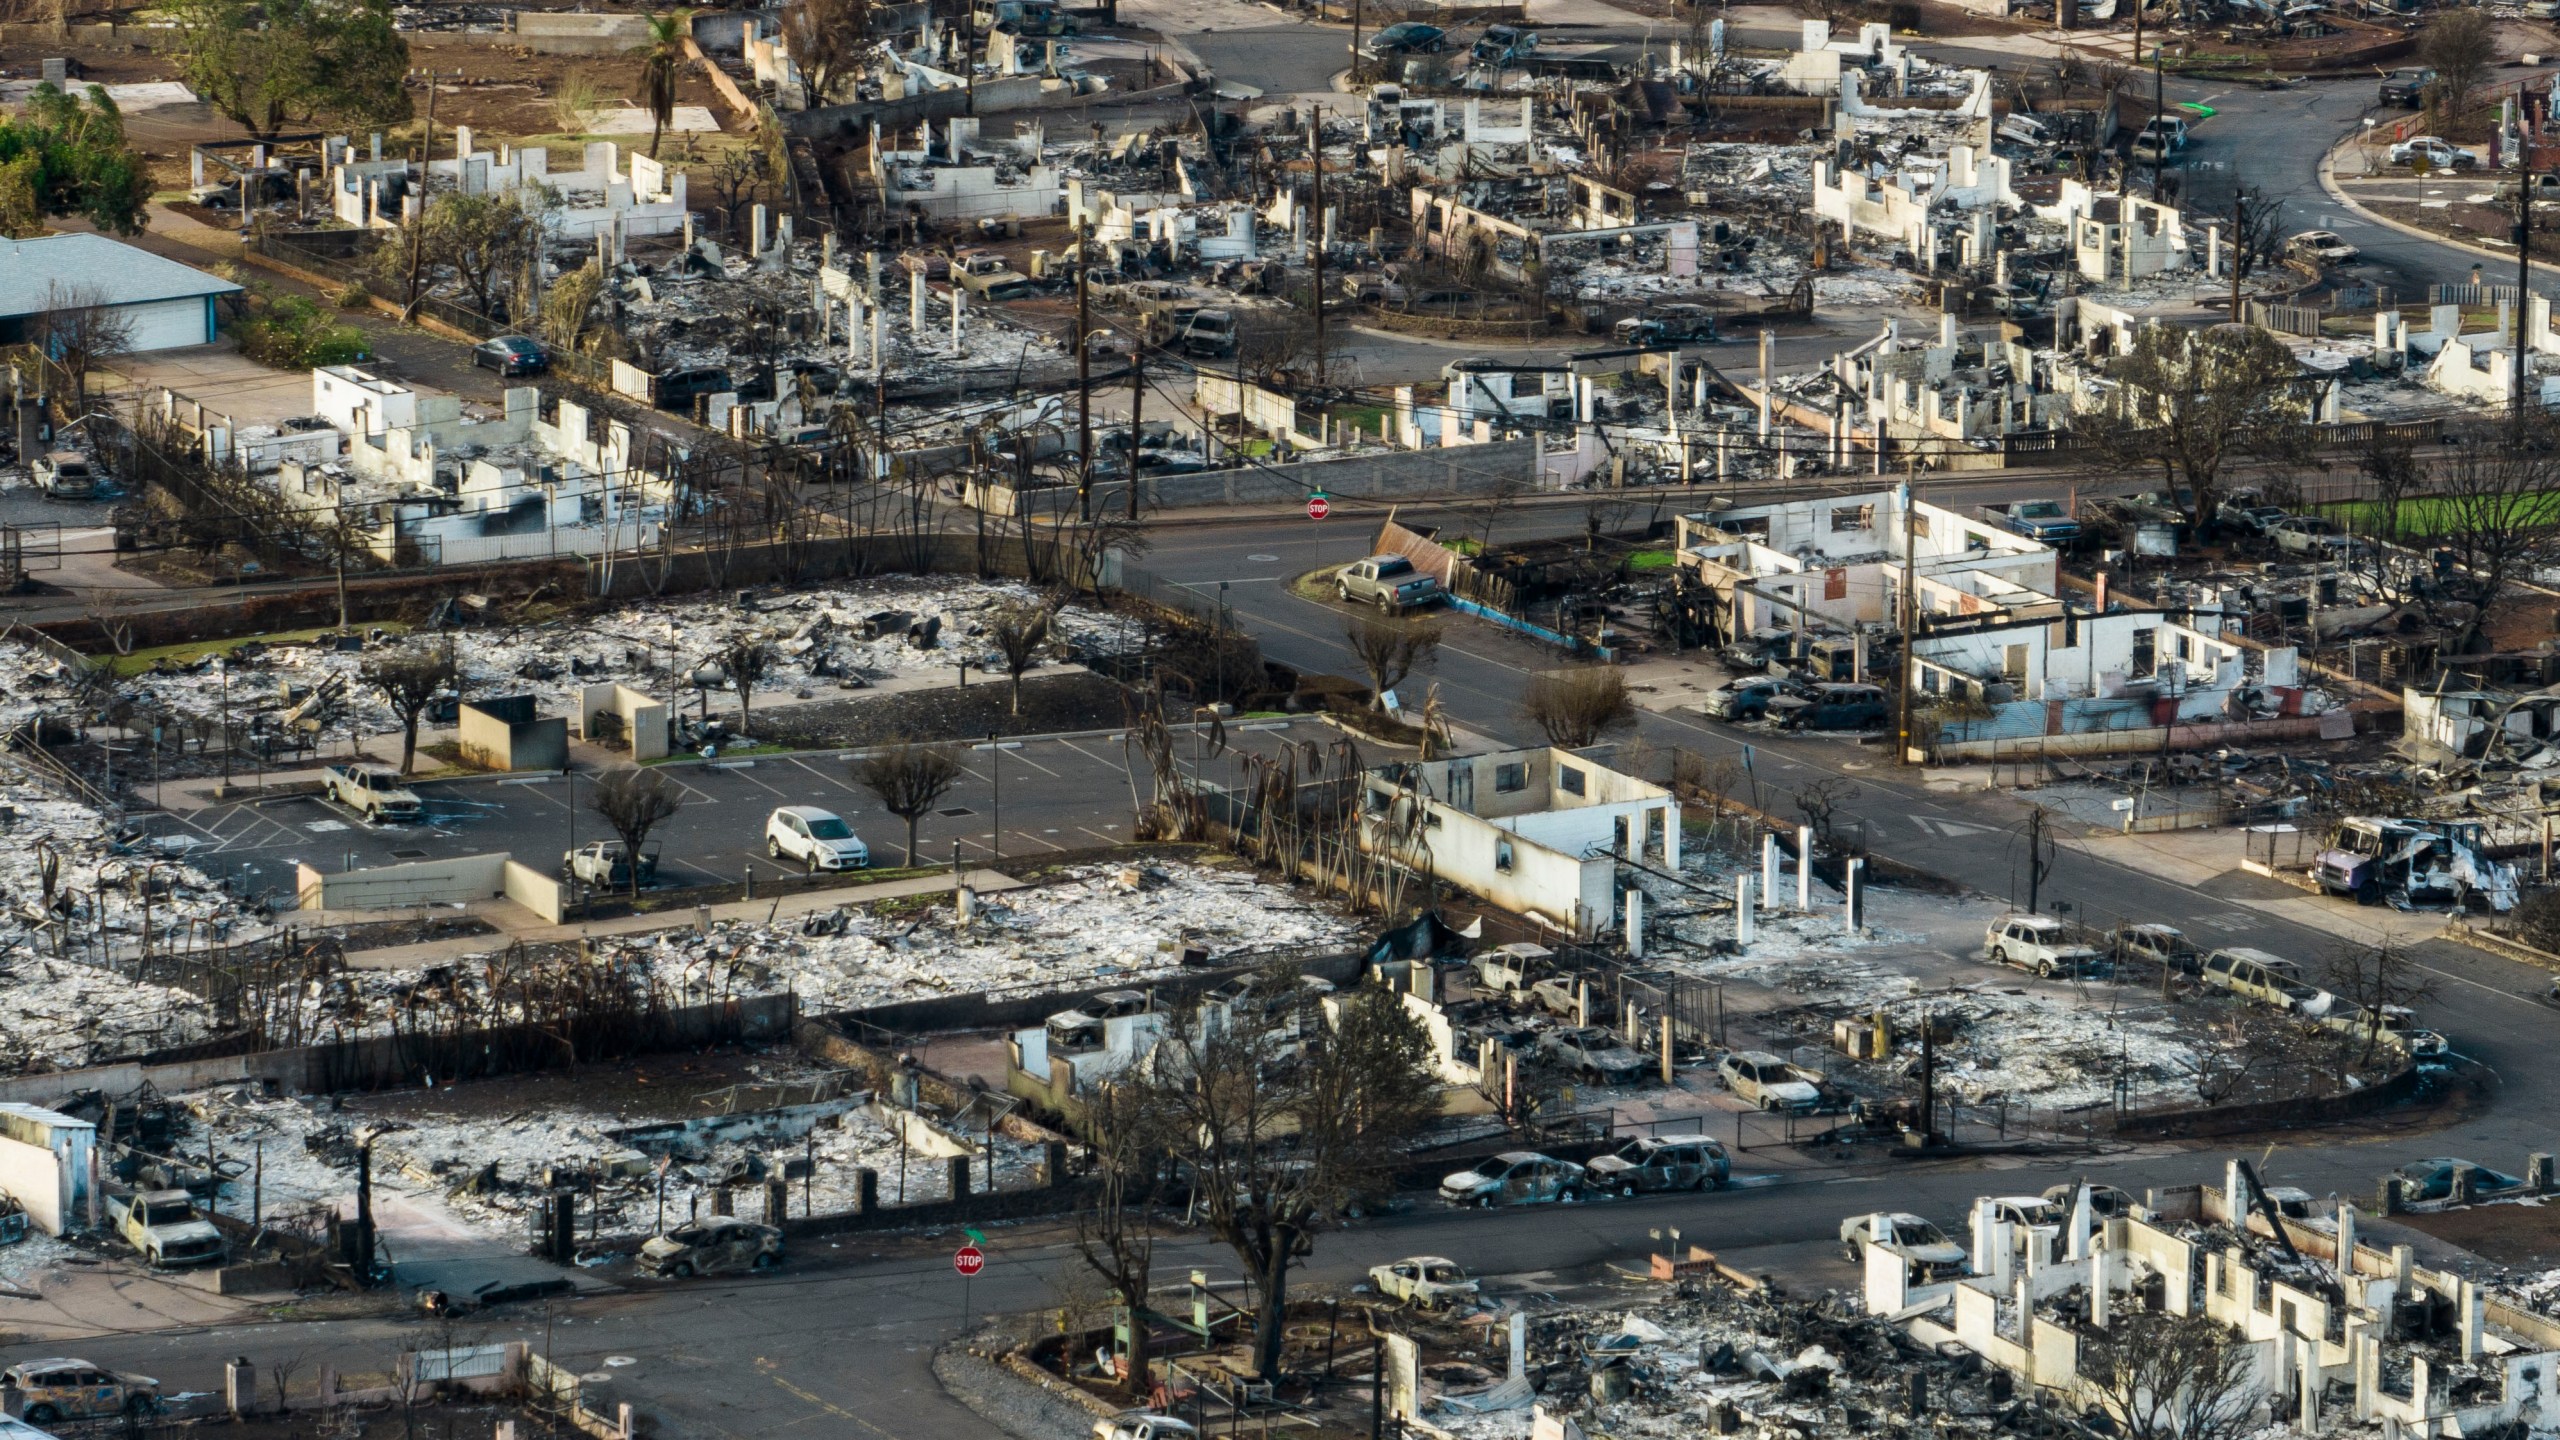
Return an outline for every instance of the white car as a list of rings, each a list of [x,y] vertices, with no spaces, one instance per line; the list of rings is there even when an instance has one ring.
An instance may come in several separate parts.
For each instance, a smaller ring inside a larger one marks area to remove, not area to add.
[[[1461,1299],[1473,1299],[1478,1292],[1478,1281],[1468,1277],[1458,1263],[1442,1257],[1419,1256],[1373,1267],[1368,1274],[1373,1289],[1382,1296],[1430,1310]]]
[[[810,872],[858,869],[869,865],[868,848],[839,815],[813,806],[786,806],[777,808],[769,815],[766,838],[769,857],[779,860],[787,858],[803,862]]]
[[[1762,1110],[1811,1110],[1821,1102],[1818,1088],[1801,1077],[1784,1059],[1765,1052],[1737,1052],[1726,1055],[1718,1064],[1718,1071],[1734,1095]]]
[[[1932,1266],[1959,1266],[1968,1259],[1965,1247],[1951,1240],[1940,1228],[1923,1217],[1905,1212],[1877,1212],[1845,1219],[1838,1232],[1846,1257],[1853,1263],[1863,1262],[1865,1248],[1871,1243],[1890,1243],[1912,1258]]]
[[[2389,152],[2390,163],[2397,165],[2413,165],[2422,160],[2433,170],[2448,170],[2473,167],[2480,162],[2475,152],[2454,145],[2436,136],[2420,136],[2395,144]]]
[[[2286,246],[2295,253],[2328,264],[2343,264],[2360,259],[2360,249],[2331,231],[2312,230],[2299,233],[2289,238]]]

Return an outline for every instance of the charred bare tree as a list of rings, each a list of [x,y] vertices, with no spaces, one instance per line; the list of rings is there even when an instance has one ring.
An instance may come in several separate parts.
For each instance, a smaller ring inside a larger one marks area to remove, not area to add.
[[[1151,1085],[1114,1078],[1087,1090],[1078,1128],[1087,1147],[1097,1191],[1092,1203],[1077,1213],[1075,1243],[1079,1256],[1114,1292],[1128,1312],[1128,1349],[1122,1387],[1127,1395],[1142,1400],[1152,1392],[1147,1306],[1151,1285],[1153,1250],[1159,1224],[1156,1190],[1164,1153],[1166,1109]]]
[[[1529,682],[1520,713],[1544,734],[1551,745],[1575,750],[1597,743],[1603,735],[1635,723],[1637,717],[1633,700],[1621,671],[1606,665],[1535,674]]]
[[[378,693],[402,725],[401,773],[412,770],[421,720],[435,698],[455,685],[459,671],[449,645],[430,649],[400,649],[369,656],[359,670],[361,681]]]
[[[656,771],[624,766],[598,776],[590,792],[590,808],[618,838],[624,847],[630,895],[636,898],[639,887],[642,851],[649,834],[681,810],[683,802],[664,775]]]
[[[915,866],[919,823],[957,783],[965,768],[959,752],[953,746],[899,741],[880,747],[853,765],[853,779],[874,794],[886,811],[904,821],[906,828],[905,865]]]
[[[2513,422],[2465,435],[2450,459],[2432,470],[2433,503],[2426,508],[2435,540],[2454,551],[2459,563],[2443,585],[2449,595],[2470,608],[2459,620],[2450,651],[2467,654],[2480,643],[2492,610],[2531,569],[2544,547],[2560,532],[2560,454],[2551,447],[2560,441],[2560,427],[2546,417],[2526,417],[2520,429]]]
[[[987,622],[988,636],[1002,662],[1010,683],[1010,713],[1020,716],[1021,677],[1035,665],[1050,636],[1054,612],[1046,605],[1032,603],[1004,606],[994,611]]]
[[[1397,621],[1377,616],[1357,615],[1345,621],[1344,634],[1347,647],[1370,681],[1372,708],[1385,708],[1386,695],[1409,676],[1414,668],[1435,656],[1444,636],[1442,627],[1434,623]]]
[[[775,652],[771,642],[762,636],[743,636],[733,640],[719,652],[718,659],[724,673],[735,688],[740,709],[740,729],[742,736],[749,732],[752,687],[762,680],[773,663]]]
[[[1171,1155],[1190,1176],[1208,1229],[1233,1252],[1255,1289],[1257,1307],[1250,1356],[1254,1373],[1269,1380],[1281,1375],[1290,1269],[1313,1252],[1316,1239],[1340,1211],[1380,1184],[1439,1108],[1428,1066],[1431,1045],[1415,1021],[1383,991],[1361,992],[1328,1016],[1294,970],[1282,967],[1260,973],[1243,996],[1211,1013],[1194,1001],[1176,1015],[1145,1074],[1170,1122],[1163,1127]]]
[[[2371,945],[2342,943],[2330,958],[2325,985],[2353,1019],[2342,1061],[2350,1055],[2356,1068],[2370,1067],[2389,1036],[2406,1033],[2413,1025],[2413,1008],[2436,998],[2436,990],[2428,971],[2396,939],[2386,936]]]
[[[2158,1310],[2113,1315],[2106,1326],[2083,1328],[2078,1337],[2080,1370],[2099,1406],[2128,1440],[2235,1440],[2257,1429],[2257,1366],[2251,1346],[2218,1321],[2201,1314],[2175,1315]]]

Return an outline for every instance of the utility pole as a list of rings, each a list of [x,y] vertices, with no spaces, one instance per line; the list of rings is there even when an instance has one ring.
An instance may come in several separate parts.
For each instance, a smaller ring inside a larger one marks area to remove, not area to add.
[[[1091,502],[1092,466],[1091,387],[1088,300],[1088,279],[1090,267],[1091,223],[1088,217],[1079,227],[1077,253],[1076,290],[1076,350],[1079,375],[1079,474],[1078,496],[1080,520],[1089,523],[1092,518]]]
[[[1360,58],[1360,45],[1363,15],[1362,0],[1353,0],[1353,29],[1350,44],[1351,66],[1356,81]]]
[[[2152,197],[2156,203],[2159,199],[2168,153],[2166,138],[2159,123],[2164,111],[2164,64],[2165,46],[2154,45],[2155,81],[2152,133],[2155,145]],[[2141,0],[2136,0],[2137,16]],[[2137,48],[2136,59],[2138,64],[2139,52]]]
[[[1127,519],[1132,522],[1139,520],[1139,448],[1141,440],[1141,419],[1144,382],[1143,364],[1144,352],[1144,338],[1142,334],[1133,342],[1131,357],[1131,414],[1130,418],[1127,489]]]
[[[2519,155],[2517,212],[2513,238],[2517,248],[2517,268],[2516,295],[2512,308],[2512,371],[2511,422],[2520,440],[2526,412],[2528,351],[2526,343],[2530,261],[2532,174]]]
[[[423,71],[426,78],[427,100],[417,194],[418,214],[414,222],[404,216],[403,227],[408,243],[409,252],[402,321],[406,323],[418,303],[422,255],[420,232],[426,209],[429,187],[427,182],[428,168],[432,161],[434,112],[437,89],[434,70]]]
[[[1313,166],[1313,209],[1308,221],[1312,257],[1315,370],[1315,384],[1320,387],[1326,382],[1324,263],[1325,256],[1324,237],[1325,214],[1322,149],[1323,109],[1319,106],[1314,108],[1309,125],[1310,158]]]
[[[1898,609],[1901,641],[1897,703],[1897,744],[1894,762],[1897,766],[1908,765],[1911,740],[1911,694],[1914,671],[1913,649],[1916,613],[1914,546],[1916,535],[1916,485],[1917,455],[1910,460],[1904,489],[1902,525],[1905,551]]]
[[[2044,870],[2043,852],[2045,811],[2040,805],[2032,809],[2028,818],[2028,851],[2029,907],[2030,914],[2040,913],[2040,888]]]
[[[2245,198],[2246,188],[2235,171],[2233,179],[2232,228],[2230,243],[2225,261],[2230,271],[2230,292],[2229,321],[2235,324],[2242,322],[2241,281],[2246,242],[2245,218],[2246,214]]]

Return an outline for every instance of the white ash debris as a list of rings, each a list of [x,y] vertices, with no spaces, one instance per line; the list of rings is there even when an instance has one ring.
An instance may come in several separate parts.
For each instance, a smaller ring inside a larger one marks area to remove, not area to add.
[[[755,320],[755,309],[778,301],[816,314],[824,247],[801,240],[777,265],[723,249],[717,274],[706,269],[707,246],[698,245],[696,255],[657,266],[644,286],[624,279],[621,303],[629,333],[660,372],[692,366],[720,366],[742,382],[772,362],[784,393],[796,374],[843,370],[869,377],[881,368],[871,349],[870,300],[859,344],[863,361],[854,365],[844,302],[829,300],[826,323],[783,327],[780,335]],[[1068,352],[1055,337],[1013,323],[994,306],[964,300],[960,346],[952,347],[948,285],[928,288],[923,329],[912,327],[909,272],[892,266],[880,272],[879,333],[893,383],[941,374],[1017,369],[1036,360],[1053,362]],[[867,295],[868,269],[855,273],[855,256],[839,255],[837,285],[853,274]]]
[[[674,931],[623,943],[614,953],[651,967],[659,983],[688,1003],[734,994],[790,990],[811,1013],[1032,984],[1068,987],[1096,980],[1153,977],[1178,969],[1185,946],[1202,945],[1214,956],[1287,947],[1355,943],[1361,931],[1354,922],[1241,868],[1156,860],[1141,866],[1080,865],[1027,887],[980,896],[975,919],[963,925],[943,896],[922,910],[892,912],[849,908],[794,924],[716,923],[708,932]]]
[[[190,991],[129,977],[147,947],[153,957],[189,954],[267,932],[268,925],[248,919],[215,882],[154,841],[119,841],[105,815],[83,804],[59,798],[30,782],[0,778],[0,803],[11,817],[0,825],[0,976],[12,999],[0,1012],[0,1074],[73,1068],[209,1039],[218,1032],[209,1004]]]
[[[1550,1417],[1571,1421],[1584,1435],[1672,1440],[1719,1434],[1755,1437],[1897,1433],[1896,1417],[1909,1414],[1915,1376],[1924,1376],[1928,1411],[1939,1434],[2012,1433],[2006,1421],[2017,1402],[1995,1400],[1984,1367],[1952,1363],[1884,1321],[1844,1316],[1833,1305],[1686,1281],[1683,1292],[1621,1308],[1531,1312],[1525,1370],[1539,1389],[1536,1404]],[[1535,1420],[1530,1408],[1482,1412],[1464,1404],[1473,1370],[1500,1375],[1506,1324],[1496,1323],[1474,1365],[1423,1367],[1452,1375],[1456,1383],[1425,1383],[1432,1424],[1463,1440],[1528,1440]],[[1439,1406],[1439,1396],[1453,1393],[1458,1402]]]
[[[314,1206],[349,1212],[354,1204],[358,1147],[365,1132],[374,1132],[374,1185],[496,1238],[520,1239],[548,1181],[574,1185],[583,1196],[591,1179],[602,1207],[602,1236],[610,1241],[654,1234],[657,1222],[657,1154],[667,1153],[667,1223],[680,1222],[694,1206],[711,1214],[711,1195],[725,1184],[749,1188],[735,1192],[740,1215],[762,1217],[761,1181],[781,1177],[784,1160],[814,1159],[811,1180],[790,1182],[790,1215],[852,1211],[860,1199],[859,1168],[875,1171],[881,1205],[932,1203],[949,1197],[949,1164],[942,1156],[917,1153],[877,1116],[860,1106],[821,1118],[805,1137],[768,1140],[713,1138],[663,1144],[618,1133],[700,1117],[657,1113],[619,1113],[573,1104],[492,1111],[473,1107],[473,1086],[442,1091],[446,1105],[405,1096],[395,1105],[358,1100],[337,1111],[316,1098],[269,1099],[246,1087],[176,1097],[207,1128],[219,1157],[259,1169],[260,1202],[269,1216]],[[993,1138],[995,1187],[1015,1190],[1037,1182],[1043,1147],[998,1133]],[[988,1187],[987,1136],[941,1133],[946,1153],[967,1146],[973,1191]],[[245,1216],[252,1200],[246,1172],[227,1188],[218,1208]],[[200,1127],[178,1147],[199,1152],[207,1137]]]
[[[706,597],[636,603],[605,613],[510,629],[470,629],[450,635],[465,697],[530,693],[545,714],[575,714],[585,685],[617,682],[672,700],[688,698],[697,669],[716,666],[719,652],[737,639],[761,636],[773,642],[775,658],[755,691],[758,704],[901,677],[948,673],[963,656],[977,667],[989,657],[984,628],[996,609],[1036,601],[1039,592],[1021,583],[898,577],[800,591],[760,599],[752,609]],[[237,661],[218,656],[137,676],[128,686],[141,704],[187,717],[219,719],[225,704],[225,667],[229,667],[228,701],[235,725],[261,709],[281,708],[287,688],[303,692],[332,674],[346,678],[348,711],[359,732],[384,733],[398,729],[396,716],[359,678],[369,652],[318,643],[269,646]],[[1069,604],[1052,617],[1052,636],[1058,654],[1112,654],[1138,646],[1137,622],[1083,605]],[[864,635],[865,619],[888,611],[940,622],[937,644],[928,650],[909,643],[903,623],[874,637]],[[441,645],[443,636],[423,634],[400,644]]]
[[[1724,982],[1730,1004],[1820,1030],[1807,1041],[1828,1044],[1829,1019],[1884,1015],[1894,1030],[1894,1056],[1869,1073],[1906,1080],[1916,1077],[1922,1019],[1931,1017],[1953,1036],[1934,1048],[1939,1093],[1967,1103],[2006,1101],[2048,1109],[2075,1109],[2115,1102],[2120,1082],[2128,1102],[2155,1103],[2191,1093],[2200,1055],[2196,1037],[2202,1021],[2139,990],[2103,982],[1986,981],[1977,971],[1984,930],[2008,908],[1989,899],[1934,896],[1882,885],[1869,888],[1866,931],[1847,933],[1838,894],[1817,881],[1814,911],[1795,912],[1792,874],[1780,878],[1781,908],[1759,914],[1748,950],[1732,953],[1734,876],[1753,873],[1709,852],[1682,856],[1690,886],[1638,872],[1650,904],[1649,964]]]

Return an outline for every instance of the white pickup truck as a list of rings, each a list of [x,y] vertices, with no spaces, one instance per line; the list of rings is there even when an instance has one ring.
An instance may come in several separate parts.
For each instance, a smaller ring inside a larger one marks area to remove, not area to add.
[[[332,765],[325,770],[328,797],[374,822],[413,822],[423,819],[424,809],[420,797],[394,772],[384,768],[356,765]]]
[[[228,1247],[218,1229],[200,1215],[190,1194],[180,1189],[144,1191],[130,1196],[109,1196],[108,1213],[118,1233],[154,1267],[173,1268],[222,1263]]]

